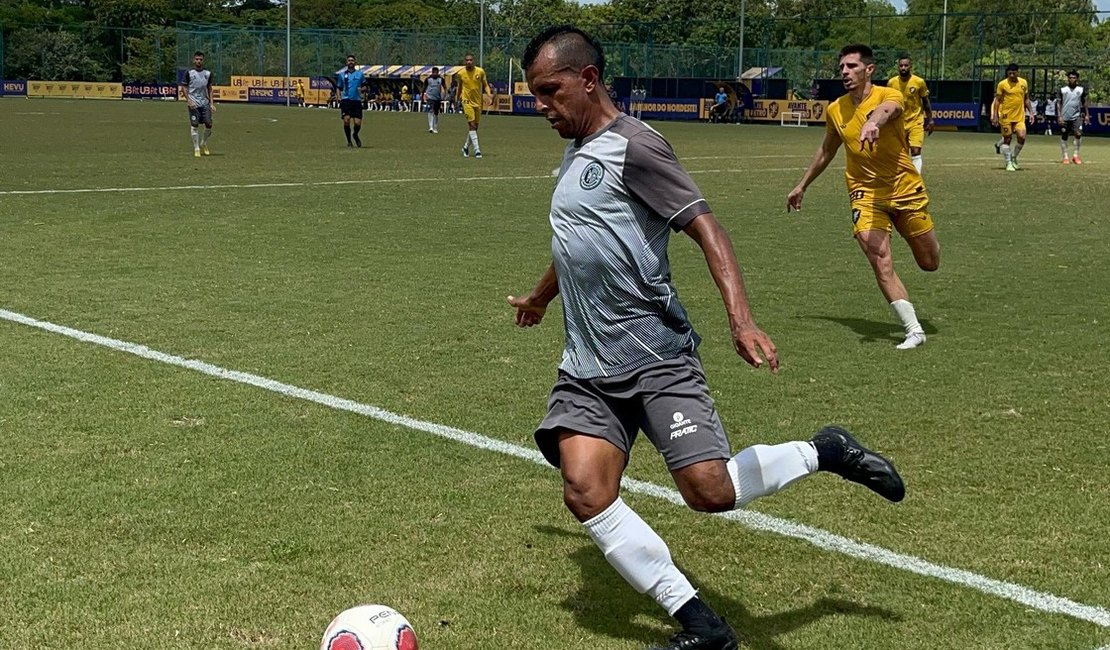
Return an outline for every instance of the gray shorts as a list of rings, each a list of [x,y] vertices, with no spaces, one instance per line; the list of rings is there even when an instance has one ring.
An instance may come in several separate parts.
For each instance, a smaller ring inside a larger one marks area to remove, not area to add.
[[[639,430],[643,431],[663,457],[668,468],[673,471],[701,461],[729,458],[731,454],[728,440],[710,395],[700,360],[695,354],[686,354],[673,359],[657,362],[622,375],[587,379],[574,378],[561,370],[550,395],[547,414],[535,432],[536,443],[548,462],[559,468],[558,434],[566,430],[607,440],[628,455]]]

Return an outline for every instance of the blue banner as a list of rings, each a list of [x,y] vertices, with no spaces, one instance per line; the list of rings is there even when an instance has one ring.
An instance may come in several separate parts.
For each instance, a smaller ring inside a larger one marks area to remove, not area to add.
[[[513,95],[512,100],[512,114],[538,115],[535,99],[532,95]]]
[[[27,96],[27,82],[23,80],[3,80],[0,84],[0,96]]]
[[[1105,134],[1110,133],[1110,107],[1095,107],[1087,109],[1090,119],[1089,124],[1084,126],[1084,133],[1094,133]]]
[[[125,83],[123,86],[122,97],[126,99],[176,99],[178,94],[178,86],[171,84],[149,83]]]
[[[296,103],[296,98],[287,89],[279,88],[258,88],[252,87],[248,89],[247,101],[250,103],[276,103],[285,104],[288,98],[291,102]]]
[[[973,102],[967,103],[932,103],[931,105],[934,122],[936,126],[957,126],[974,127],[979,125],[979,106]]]

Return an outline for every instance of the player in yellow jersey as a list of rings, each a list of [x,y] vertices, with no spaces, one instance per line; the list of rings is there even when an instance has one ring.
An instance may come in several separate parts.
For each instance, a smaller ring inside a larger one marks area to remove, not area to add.
[[[912,59],[907,55],[901,55],[897,62],[898,74],[888,81],[887,86],[899,91],[904,96],[904,109],[903,116],[912,163],[920,174],[922,168],[922,149],[925,136],[933,133],[934,127],[931,105],[929,99],[929,90],[924,79],[912,73]]]
[[[924,344],[926,338],[904,285],[894,270],[890,237],[891,229],[895,227],[907,242],[919,267],[928,272],[939,268],[939,245],[928,209],[928,197],[921,177],[909,158],[903,120],[904,98],[896,89],[873,86],[874,59],[872,49],[865,44],[846,45],[839,53],[839,68],[847,93],[829,106],[826,115],[826,135],[800,181],[787,197],[787,209],[801,210],[805,189],[825,170],[843,143],[847,157],[846,178],[852,212],[853,234],[872,267],[880,289],[903,326],[905,333],[904,341],[896,346],[900,350],[911,349]]]
[[[1034,113],[1029,96],[1028,82],[1018,75],[1019,67],[1015,62],[1006,67],[1006,78],[998,83],[991,109],[991,124],[1000,127],[1002,137],[1001,152],[1004,157],[1007,171],[1017,171],[1019,167],[1017,159],[1026,139],[1026,121],[1033,119]],[[1017,134],[1017,143],[1011,147],[1011,136]]]
[[[455,73],[456,98],[464,113],[468,124],[468,130],[467,137],[462,148],[462,157],[469,157],[472,150],[476,159],[482,157],[477,134],[484,99],[484,95],[491,95],[492,91],[487,80],[485,71],[480,67],[475,66],[473,54],[467,54],[464,58],[464,68]]]

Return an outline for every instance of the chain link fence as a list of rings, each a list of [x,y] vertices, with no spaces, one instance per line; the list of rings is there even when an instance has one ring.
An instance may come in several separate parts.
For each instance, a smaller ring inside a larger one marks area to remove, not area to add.
[[[1110,13],[1048,11],[1028,14],[901,14],[843,17],[798,16],[786,18],[748,16],[741,32],[739,15],[736,21],[681,21],[586,25],[606,47],[608,77],[736,79],[742,70],[765,68],[804,94],[815,80],[836,77],[836,52],[845,42],[869,42],[876,50],[880,75],[892,74],[898,55],[908,54],[915,59],[915,71],[927,79],[998,80],[1008,62],[1019,62],[1037,94],[1052,90],[1067,69],[1078,68],[1094,102],[1110,102]],[[4,78],[101,81],[176,82],[178,70],[190,67],[193,51],[203,51],[218,83],[227,83],[231,75],[284,75],[286,71],[286,33],[284,29],[181,22],[174,27],[131,29],[84,25],[72,28],[53,25],[7,26],[0,30],[0,72]],[[468,52],[480,56],[492,81],[521,80],[522,73],[517,64],[530,37],[543,26],[508,29],[494,21],[488,25],[481,52],[477,28],[422,31],[293,29],[289,35],[292,76],[327,75],[342,66],[347,53],[354,53],[362,64],[458,64]]]

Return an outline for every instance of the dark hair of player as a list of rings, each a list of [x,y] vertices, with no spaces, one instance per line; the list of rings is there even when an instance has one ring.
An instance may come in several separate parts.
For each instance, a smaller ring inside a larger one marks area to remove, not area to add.
[[[1017,71],[1020,69],[1017,63],[1012,63],[1007,66],[1006,71],[1008,72],[1013,71]]]
[[[193,56],[195,57],[198,56],[204,57],[205,56],[203,52],[199,50],[198,50],[196,51],[195,51]]]
[[[535,36],[526,47],[522,63],[526,72],[533,64],[541,49],[549,44],[554,48],[556,58],[566,70],[579,71],[588,66],[594,66],[598,71],[599,77],[603,78],[605,69],[605,56],[601,45],[595,38],[582,30],[571,25],[559,25],[547,28]]]
[[[858,43],[844,46],[840,51],[838,55],[838,60],[843,58],[848,55],[853,54],[859,54],[862,63],[869,65],[874,64],[874,54],[872,48],[867,45]]]

